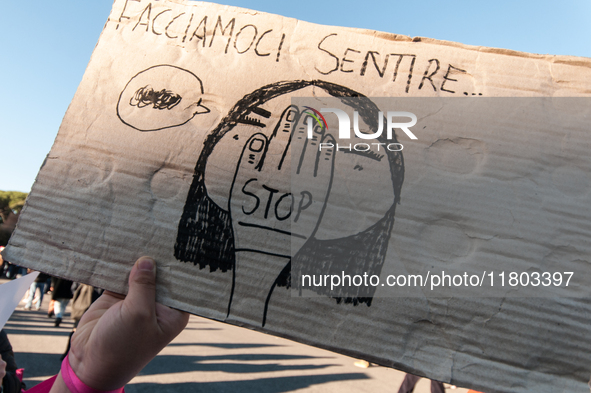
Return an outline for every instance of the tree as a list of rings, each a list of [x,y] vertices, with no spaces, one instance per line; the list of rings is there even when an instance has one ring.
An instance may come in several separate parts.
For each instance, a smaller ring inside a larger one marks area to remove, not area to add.
[[[6,245],[13,231],[20,212],[23,207],[28,194],[26,193],[14,191],[0,191],[0,245]]]

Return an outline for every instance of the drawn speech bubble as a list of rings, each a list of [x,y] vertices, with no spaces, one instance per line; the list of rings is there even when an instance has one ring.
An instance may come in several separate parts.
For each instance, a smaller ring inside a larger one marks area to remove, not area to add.
[[[138,73],[129,81],[120,95],[117,107],[117,114],[120,120],[125,124],[140,131],[155,131],[178,126],[185,124],[198,114],[208,113],[209,109],[202,104],[203,86],[201,80],[194,74],[184,69],[170,65],[156,65]]]

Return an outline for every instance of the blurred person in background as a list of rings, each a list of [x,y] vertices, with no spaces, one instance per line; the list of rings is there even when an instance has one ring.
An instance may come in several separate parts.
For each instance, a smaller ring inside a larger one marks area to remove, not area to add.
[[[45,287],[48,280],[50,276],[44,273],[40,273],[33,283],[30,285],[29,293],[26,304],[24,307],[24,310],[30,310],[34,302],[35,304],[33,309],[37,311],[40,309],[45,292]],[[39,288],[39,295],[35,300],[35,295],[37,291]],[[34,272],[29,269],[28,273]]]
[[[417,383],[422,377],[407,373],[397,393],[412,393]],[[442,382],[431,380],[431,393],[444,393],[445,388]]]
[[[72,299],[73,295],[71,288],[74,282],[60,278],[54,277],[52,280],[52,298],[55,302],[54,311],[56,319],[54,326],[59,327],[62,321],[68,302]]]

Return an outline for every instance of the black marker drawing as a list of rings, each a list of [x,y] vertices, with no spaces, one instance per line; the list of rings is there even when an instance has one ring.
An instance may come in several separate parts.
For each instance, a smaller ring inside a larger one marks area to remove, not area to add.
[[[155,92],[151,86],[147,85],[137,90],[133,97],[131,99],[129,104],[132,106],[136,106],[140,108],[151,105],[156,109],[167,109],[169,110],[173,108],[181,102],[182,98],[181,96],[171,91],[164,89]]]
[[[137,74],[129,81],[120,95],[117,107],[117,115],[123,123],[140,131],[156,131],[185,124],[198,114],[208,113],[209,109],[202,104],[203,86],[201,80],[191,72],[172,65],[158,65],[149,68]]]
[[[279,82],[262,87],[240,100],[220,123],[207,137],[197,162],[193,179],[178,228],[175,256],[179,261],[195,263],[201,269],[208,267],[212,271],[231,272],[233,280],[228,307],[228,316],[245,318],[249,315],[260,315],[260,319],[251,322],[265,325],[269,303],[277,287],[289,288],[300,284],[291,279],[302,274],[340,274],[342,269],[351,274],[380,274],[384,261],[393,224],[396,205],[399,201],[404,175],[402,152],[384,151],[391,183],[382,186],[391,188],[392,200],[388,202],[384,215],[367,228],[352,235],[336,239],[319,239],[315,235],[321,220],[331,188],[335,153],[330,148],[319,153],[315,148],[305,149],[308,143],[305,137],[298,139],[298,132],[304,132],[305,117],[294,107],[283,107],[281,115],[273,116],[264,106],[274,100],[308,87],[319,89],[329,96],[341,98],[341,102],[359,112],[362,119],[372,130],[377,128],[379,110],[373,102],[350,89],[323,80]],[[215,202],[208,194],[206,183],[206,169],[216,146],[222,142],[227,133],[231,141],[239,141],[241,153],[226,204]],[[360,287],[355,295],[335,296],[337,303],[362,304],[371,305],[375,287]],[[298,171],[310,181],[296,182],[306,184],[307,189],[297,190],[291,189],[290,178]],[[321,129],[315,129],[314,139],[309,144],[330,140]],[[359,159],[379,163],[383,157],[350,155]],[[297,165],[289,176],[281,175],[289,165]],[[359,173],[365,165],[354,164],[349,170]],[[312,288],[319,293],[327,295],[328,287]],[[388,141],[378,138],[378,142],[398,142],[394,139]],[[292,273],[292,263],[299,268]],[[244,277],[250,277],[250,282],[245,282]],[[285,161],[291,155],[294,160]]]
[[[238,316],[243,312],[264,317],[270,289],[291,257],[292,250],[299,250],[308,239],[313,238],[322,218],[332,182],[334,159],[334,149],[319,150],[307,145],[306,130],[307,116],[301,116],[297,108],[291,106],[284,110],[270,137],[262,133],[256,133],[249,138],[239,160],[230,193],[229,209],[233,232],[235,257],[233,288],[228,307],[228,315]],[[320,141],[335,144],[331,135],[324,135],[324,130],[318,127],[311,143],[317,145]],[[252,282],[252,276],[257,277],[257,282]]]

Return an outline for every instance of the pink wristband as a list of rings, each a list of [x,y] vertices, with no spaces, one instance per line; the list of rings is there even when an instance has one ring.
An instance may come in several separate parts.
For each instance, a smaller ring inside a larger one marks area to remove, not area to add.
[[[120,389],[105,391],[107,390],[98,390],[90,387],[83,383],[76,375],[72,369],[69,362],[69,353],[64,359],[61,366],[61,370],[62,378],[69,390],[73,393],[124,393],[124,387],[118,388]]]

